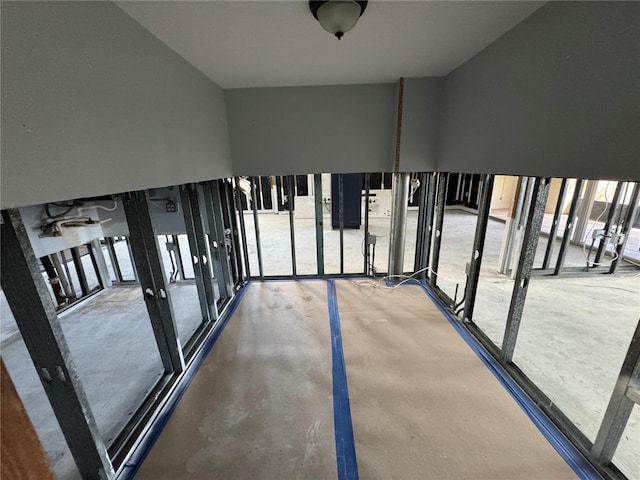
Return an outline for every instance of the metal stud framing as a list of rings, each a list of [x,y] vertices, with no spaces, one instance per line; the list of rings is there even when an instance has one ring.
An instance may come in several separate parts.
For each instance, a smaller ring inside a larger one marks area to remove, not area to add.
[[[80,473],[84,479],[96,479],[113,478],[115,473],[82,386],[55,311],[55,307],[48,291],[19,212],[15,210],[4,210],[2,214],[1,239],[1,284],[14,317],[71,452]]]
[[[473,312],[480,272],[485,240],[489,217],[494,181],[494,175],[488,175],[483,178],[482,183],[483,187],[480,201],[472,254],[465,290],[464,316],[467,321],[473,319]]]
[[[290,238],[292,268],[293,277],[296,278],[297,276],[296,259],[295,236],[294,215],[294,205],[295,189],[294,176],[290,175],[286,177],[288,186],[288,210],[289,216]]]
[[[542,266],[542,269],[547,269],[549,266],[550,260],[552,256],[563,208],[566,194],[568,180],[564,178],[561,183],[560,189],[558,195],[556,206],[546,248]]]
[[[567,221],[558,256],[554,270],[553,275],[559,275],[563,267],[568,245],[575,225],[575,219],[583,183],[582,179],[578,179],[575,185],[575,189],[567,219]]]
[[[259,177],[252,177],[251,181],[252,197],[251,202],[252,206],[254,223],[256,242],[256,247],[258,260],[259,272],[260,279],[264,279],[264,273],[263,266],[261,245],[260,236],[260,231],[258,218],[257,201],[257,191],[256,184],[259,180]]]
[[[526,297],[532,267],[534,260],[550,185],[550,178],[536,178],[533,188],[533,203],[529,209],[522,248],[516,274],[514,285],[501,351],[501,360],[505,362],[511,362],[515,348]]]
[[[627,213],[622,225],[621,232],[624,236],[623,242],[617,245],[616,250],[617,255],[611,264],[609,271],[611,274],[615,273],[618,268],[626,246],[630,234],[640,206],[638,201],[640,193],[640,182],[634,184],[634,188],[628,205]]]
[[[365,218],[364,223],[364,237],[363,241],[364,249],[364,275],[367,276],[369,275],[370,263],[369,234],[369,214],[370,186],[370,176],[369,172],[364,174],[365,192],[365,197],[364,214]]]
[[[238,216],[240,228],[240,232],[243,240],[242,243],[243,257],[245,269],[245,280],[249,279],[251,275],[248,251],[248,246],[246,232],[246,228],[244,218],[244,212],[242,208],[242,204],[240,198],[241,192],[238,186],[238,178],[236,178],[235,181],[234,195],[235,199],[236,209],[238,213]]]
[[[605,235],[600,239],[595,257],[593,262],[592,267],[597,268],[602,258],[607,243],[609,239],[608,234],[611,228],[614,219],[620,210],[620,198],[625,182],[617,182],[613,198],[611,200],[604,227]]]
[[[339,229],[340,251],[340,274],[344,274],[344,189],[343,174],[339,174],[338,178],[339,206]]]
[[[433,239],[433,250],[430,271],[429,282],[431,286],[437,286],[437,275],[439,263],[439,254],[440,250],[444,217],[445,201],[446,195],[448,174],[438,173],[437,192],[435,208],[434,230]]]
[[[217,282],[221,298],[226,298],[231,296],[231,270],[225,237],[225,230],[219,189],[216,181],[203,182],[204,201],[209,234],[209,247],[212,257],[212,265],[214,272],[214,276]]]
[[[591,459],[597,463],[606,465],[611,461],[632,411],[634,405],[638,400],[638,391],[640,387],[640,321],[635,331],[603,419],[590,454]]]
[[[314,174],[314,192],[315,214],[316,244],[316,251],[317,271],[318,275],[324,275],[324,263],[323,220],[322,197],[322,179],[321,174]]]
[[[168,292],[157,238],[151,217],[149,196],[147,191],[137,191],[125,194],[123,200],[124,209],[129,229],[132,257],[143,294],[153,330],[158,346],[164,368],[167,373],[174,372],[181,372],[184,368],[185,364],[175,322],[171,300]]]
[[[198,191],[196,184],[187,184],[180,187],[181,200],[187,236],[191,252],[191,259],[193,267],[200,305],[204,322],[215,321],[218,317],[209,256],[207,252],[207,242],[200,208]]]

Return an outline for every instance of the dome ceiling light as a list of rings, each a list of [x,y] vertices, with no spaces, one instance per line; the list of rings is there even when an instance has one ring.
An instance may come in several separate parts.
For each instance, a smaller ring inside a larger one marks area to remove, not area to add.
[[[340,40],[344,34],[353,28],[366,8],[368,1],[338,0],[329,0],[327,1],[310,1],[309,6],[313,15],[318,21],[324,30],[336,36]]]

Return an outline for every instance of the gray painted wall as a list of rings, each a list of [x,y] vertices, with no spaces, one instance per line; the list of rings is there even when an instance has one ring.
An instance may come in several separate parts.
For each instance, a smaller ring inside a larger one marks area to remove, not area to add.
[[[438,171],[515,174],[612,179],[640,179],[640,4],[636,2],[550,2],[459,68],[446,78],[440,133]]]
[[[110,2],[2,2],[2,148],[1,207],[5,208],[217,178],[231,175],[232,169],[223,92],[220,88]]]
[[[335,173],[391,171],[393,167],[393,139],[395,128],[397,98],[395,84],[372,84],[364,85],[235,89],[225,90],[232,153],[235,175],[264,175],[297,174],[329,172]]]
[[[435,171],[437,164],[437,135],[443,84],[445,79],[441,77],[433,77],[429,78],[404,78],[400,157],[400,171]]]

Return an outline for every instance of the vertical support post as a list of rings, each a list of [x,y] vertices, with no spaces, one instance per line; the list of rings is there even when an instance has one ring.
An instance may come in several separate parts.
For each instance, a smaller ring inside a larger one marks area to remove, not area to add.
[[[494,181],[494,175],[485,175],[478,212],[478,217],[474,239],[473,251],[465,289],[464,319],[468,321],[472,320],[478,284],[489,217]]]
[[[220,192],[221,207],[226,244],[231,258],[231,274],[230,279],[232,287],[246,278],[244,271],[242,255],[242,245],[244,242],[244,238],[240,239],[239,234],[239,216],[242,216],[242,206],[236,203],[236,196],[234,192],[233,179],[222,179],[217,181]]]
[[[600,239],[599,243],[592,267],[597,268],[602,258],[607,243],[609,239],[609,234],[614,218],[620,209],[620,198],[622,191],[625,182],[617,182],[613,197],[608,212],[604,227],[605,235]]]
[[[259,275],[262,280],[264,276],[262,257],[260,234],[257,206],[257,194],[256,183],[260,177],[252,177],[251,181],[252,195],[252,204],[254,224],[255,229],[256,245],[259,269]]]
[[[364,229],[364,247],[365,245],[364,254],[364,275],[367,276],[369,275],[370,262],[369,261],[370,254],[369,245],[369,210],[370,188],[370,176],[369,172],[364,174],[365,188],[365,203],[364,208],[365,212]]]
[[[576,245],[582,245],[584,235],[587,230],[598,185],[599,181],[597,180],[588,180],[586,183],[580,204],[580,212],[576,214],[578,218],[574,226],[571,242]]]
[[[98,274],[99,282],[102,288],[107,288],[112,286],[112,282],[109,274],[106,262],[100,241],[97,239],[93,239],[90,244],[91,250],[91,255],[95,262],[96,272]]]
[[[83,478],[92,479],[114,478],[115,473],[97,426],[55,311],[55,307],[48,291],[19,212],[13,209],[2,211],[1,240],[1,285],[26,346],[80,473]]]
[[[579,179],[576,181],[574,193],[568,215],[564,233],[553,274],[555,276],[559,275],[564,264],[566,253],[574,227],[575,218],[583,183],[583,180]]]
[[[324,275],[324,261],[323,222],[322,195],[322,179],[321,174],[314,174],[314,193],[315,215],[316,245],[317,275]]]
[[[542,268],[544,270],[548,268],[553,251],[559,225],[562,214],[564,201],[566,194],[566,189],[568,180],[563,177],[558,195],[557,202],[546,248]]]
[[[56,269],[61,287],[66,298],[66,300],[71,299],[75,297],[75,293],[71,287],[67,277],[66,270],[63,266],[58,253],[52,253],[50,257],[55,269]]]
[[[426,239],[426,233],[427,229],[426,224],[426,204],[427,182],[428,174],[424,172],[420,174],[420,191],[418,203],[418,215],[416,235],[416,243],[414,255],[414,264],[413,271],[416,272],[427,266],[424,263],[424,246]]]
[[[179,238],[178,235],[172,235],[172,242],[174,246],[174,256],[178,273],[178,278],[182,280],[186,280],[182,258],[182,254],[179,242]]]
[[[77,300],[77,295],[70,272],[66,255],[64,250],[59,252],[59,253],[70,287],[69,294],[71,301]]]
[[[610,274],[615,273],[621,260],[635,220],[637,216],[640,205],[638,201],[640,194],[640,182],[635,183],[629,203],[627,212],[622,226],[621,233],[624,237],[623,241],[617,245],[616,252],[617,256],[612,262],[609,271]]]
[[[74,247],[70,249],[73,261],[76,271],[80,285],[82,296],[88,295],[90,291],[89,288],[88,283],[82,262],[78,247]]]
[[[139,280],[138,273],[135,267],[135,263],[133,261],[133,254],[130,240],[130,236],[126,236],[125,238],[125,242],[127,246],[130,260],[131,258],[132,264],[132,272],[134,277],[134,281],[138,282]]]
[[[215,322],[218,317],[209,258],[207,252],[205,234],[196,184],[188,184],[180,186],[181,201],[186,230],[191,252],[191,258],[204,322]]]
[[[436,198],[436,183],[437,178],[436,173],[428,173],[428,189],[426,193],[425,238],[423,246],[423,264],[421,268],[424,269],[429,265],[431,253],[431,247],[433,239],[433,222],[435,211],[434,213]],[[428,273],[426,269],[422,274],[422,279],[426,281]]]
[[[297,276],[297,265],[296,258],[295,237],[294,214],[294,199],[295,195],[294,178],[293,174],[288,176],[287,175],[288,191],[289,222],[290,232],[291,252],[292,268],[292,273],[294,278],[298,277]]]
[[[626,395],[632,389],[638,390],[640,386],[640,321],[636,328],[608,405],[590,454],[591,459],[599,464],[607,464],[611,461],[633,409],[634,401]]]
[[[242,205],[240,197],[240,190],[238,186],[238,179],[236,176],[235,181],[234,193],[236,208],[238,214],[239,220],[240,230],[242,238],[242,245],[243,257],[245,268],[245,279],[249,279],[251,275],[250,268],[247,242],[246,229],[244,218],[244,210],[242,209]]]
[[[123,196],[123,205],[129,229],[129,244],[135,269],[138,273],[138,277],[164,368],[167,373],[173,372],[178,373],[184,370],[185,363],[175,323],[171,299],[167,290],[157,237],[151,218],[149,194],[145,191],[136,191],[128,193]]]
[[[533,188],[533,206],[529,210],[521,252],[515,279],[514,286],[501,351],[501,359],[505,362],[511,362],[515,348],[529,283],[530,275],[534,260],[550,185],[550,178],[536,178]]]
[[[344,274],[344,191],[343,174],[338,174],[339,192],[339,228],[340,250],[340,274]]]
[[[447,179],[449,174],[441,173],[437,173],[437,193],[435,209],[435,218],[432,259],[430,269],[429,282],[431,286],[437,286],[437,274],[439,266],[439,257],[444,216],[445,202],[447,186]]]
[[[402,275],[404,271],[404,254],[409,191],[410,174],[405,172],[393,172],[392,200],[391,225],[390,239],[388,273],[390,276],[397,275]]]
[[[232,287],[230,263],[226,243],[224,221],[221,206],[222,204],[217,181],[203,182],[204,200],[209,233],[209,245],[211,253],[213,257],[212,261],[214,273],[218,286],[221,298],[227,298],[231,296]]]
[[[106,237],[107,246],[107,250],[109,255],[116,280],[116,282],[123,282],[123,279],[120,265],[115,250],[114,242],[112,237]]]
[[[519,177],[516,190],[514,197],[515,201],[511,205],[511,210],[506,221],[501,248],[499,260],[499,273],[505,274],[509,274],[511,266],[511,259],[517,228],[524,204],[527,189],[528,177]]]

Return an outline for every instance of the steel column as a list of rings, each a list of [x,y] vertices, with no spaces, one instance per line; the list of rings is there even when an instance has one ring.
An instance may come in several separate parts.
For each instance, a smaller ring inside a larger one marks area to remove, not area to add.
[[[112,282],[109,274],[108,269],[100,241],[96,239],[90,242],[90,245],[92,258],[94,261],[94,265],[98,276],[99,282],[102,288],[112,287]]]
[[[338,174],[339,196],[339,226],[340,254],[340,274],[344,274],[344,193],[343,174]]]
[[[484,179],[480,202],[478,210],[478,216],[474,240],[473,251],[470,263],[469,271],[465,288],[465,293],[464,316],[465,320],[472,320],[480,272],[484,246],[489,217],[494,181],[494,175],[486,175]]]
[[[257,194],[256,183],[260,177],[252,177],[251,181],[252,195],[252,206],[254,223],[256,242],[256,246],[259,269],[259,275],[261,279],[264,279],[264,275],[262,257],[260,234],[257,206]]]
[[[210,250],[213,260],[212,264],[214,272],[214,276],[217,282],[221,298],[232,297],[232,288],[231,271],[225,236],[225,232],[224,221],[221,206],[222,204],[217,181],[203,182],[204,200],[209,233],[209,244]]]
[[[180,185],[180,191],[183,215],[191,253],[191,257],[198,294],[203,316],[204,322],[215,322],[218,317],[209,256],[207,252],[205,233],[200,207],[197,185],[193,184]]]
[[[630,396],[635,398],[634,392],[640,387],[640,323],[639,321],[633,336],[603,419],[590,454],[592,460],[600,464],[606,464],[611,461],[629,418],[635,402]]]
[[[112,237],[106,237],[107,247],[108,252],[111,262],[115,277],[117,282],[123,282],[122,274],[119,262],[117,255],[115,251],[114,242]]]
[[[185,363],[175,322],[171,300],[168,292],[157,238],[151,217],[149,196],[147,191],[135,191],[123,195],[123,205],[129,229],[129,244],[132,254],[132,261],[136,270],[164,368],[167,373],[174,372],[178,373],[184,370]]]
[[[81,258],[78,247],[73,247],[69,250],[71,251],[72,258],[80,285],[82,296],[88,295],[90,291],[84,268],[82,264]]]
[[[402,172],[393,172],[391,224],[389,252],[388,275],[402,275],[404,271],[404,254],[409,191],[410,173]]]
[[[576,180],[574,193],[571,206],[568,214],[567,221],[558,256],[554,270],[553,275],[559,275],[564,264],[567,248],[568,247],[573,230],[577,208],[583,183],[583,180],[580,179]]]
[[[55,307],[48,291],[19,212],[13,209],[2,211],[1,242],[1,285],[26,346],[77,466],[82,477],[88,479],[114,478],[115,473],[94,418],[90,405],[83,388],[55,311]]]
[[[624,236],[623,242],[618,244],[616,249],[617,257],[612,262],[609,271],[610,274],[615,273],[620,263],[635,220],[637,216],[640,206],[638,201],[640,193],[640,182],[636,182],[634,187],[623,224],[621,232]]]
[[[609,234],[614,218],[620,209],[620,198],[622,191],[625,182],[617,182],[613,197],[607,215],[604,227],[604,235],[600,240],[592,266],[593,268],[597,268],[609,239]]]
[[[420,186],[421,188],[418,200],[418,216],[416,234],[416,243],[414,255],[414,263],[413,272],[416,272],[427,266],[424,260],[424,247],[426,240],[427,231],[426,220],[426,208],[427,180],[429,174],[423,172],[420,175]]]
[[[221,208],[225,238],[225,244],[230,256],[230,278],[232,289],[236,284],[245,280],[249,276],[245,276],[241,251],[242,249],[241,245],[245,243],[244,240],[240,241],[239,234],[238,219],[242,214],[242,209],[237,206],[233,183],[232,179],[221,179],[216,182],[220,193]]]
[[[292,274],[295,279],[297,276],[296,254],[295,243],[295,237],[294,214],[294,198],[295,194],[294,181],[294,176],[292,175],[287,176],[288,190],[289,221],[290,233],[291,250],[292,270]]]
[[[364,211],[365,215],[364,226],[364,250],[363,254],[364,260],[364,275],[369,276],[369,210],[370,188],[370,176],[369,172],[364,174],[365,192],[365,200]]]
[[[551,228],[550,230],[544,258],[542,266],[543,270],[548,268],[553,251],[561,216],[562,216],[563,205],[566,194],[566,189],[568,181],[565,177],[561,182],[560,191],[559,189],[558,197]]]
[[[441,237],[443,225],[445,204],[448,176],[450,174],[438,173],[437,176],[437,192],[435,208],[435,219],[433,243],[433,250],[430,271],[429,282],[431,286],[436,286],[439,264],[439,258],[441,243]]]
[[[323,230],[323,219],[322,196],[322,179],[321,174],[314,174],[314,193],[315,215],[316,243],[317,275],[324,275],[324,253]]]
[[[523,247],[520,254],[508,316],[501,351],[501,360],[505,362],[511,362],[515,348],[531,273],[536,251],[550,185],[550,178],[536,178],[533,190],[534,203],[529,210],[523,242]]]
[[[245,268],[245,279],[249,279],[251,275],[250,268],[249,260],[247,239],[245,223],[244,218],[244,210],[242,209],[242,205],[240,197],[241,194],[240,189],[238,186],[238,179],[236,176],[234,189],[235,197],[236,209],[238,213],[241,236],[242,236],[242,244],[243,256]]]

